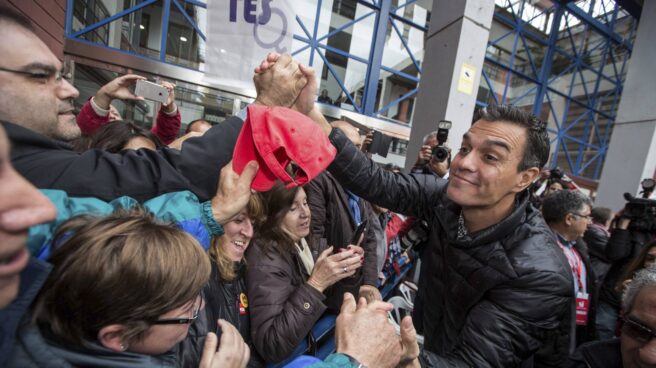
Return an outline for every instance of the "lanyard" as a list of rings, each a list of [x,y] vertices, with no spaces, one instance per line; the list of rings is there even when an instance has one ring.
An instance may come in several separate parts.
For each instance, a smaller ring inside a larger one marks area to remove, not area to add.
[[[585,285],[583,282],[582,277],[583,269],[582,271],[583,263],[581,258],[579,254],[573,247],[569,248],[565,246],[557,238],[557,244],[562,248],[563,252],[567,259],[572,271],[576,276],[577,281],[579,286],[579,290],[585,293],[586,291]]]

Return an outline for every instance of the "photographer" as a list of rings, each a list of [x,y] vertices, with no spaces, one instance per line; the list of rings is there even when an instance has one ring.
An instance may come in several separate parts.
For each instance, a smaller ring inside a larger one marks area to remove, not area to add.
[[[438,138],[438,131],[433,131],[425,136],[416,162],[411,171],[414,174],[432,174],[444,179],[448,179],[451,160],[451,148],[445,144],[445,147],[448,153],[448,157],[444,160],[440,161],[433,156],[433,149],[439,145]]]
[[[654,213],[656,209],[656,201],[624,195],[629,201],[623,210],[619,212],[613,221],[611,233],[606,249],[606,257],[612,264],[601,289],[596,323],[600,339],[609,339],[615,337],[615,328],[620,311],[621,285],[628,266],[640,253],[644,247],[656,234],[656,217]],[[653,188],[653,179],[643,180],[644,197],[648,198]]]

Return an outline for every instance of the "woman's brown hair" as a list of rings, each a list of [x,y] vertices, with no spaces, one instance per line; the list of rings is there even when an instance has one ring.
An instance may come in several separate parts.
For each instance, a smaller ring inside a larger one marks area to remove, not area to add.
[[[294,251],[294,242],[290,236],[282,229],[281,225],[290,208],[293,205],[294,199],[301,187],[287,188],[279,181],[269,191],[262,193],[262,199],[265,203],[266,211],[265,219],[260,229],[255,235],[253,241],[258,243],[266,254],[273,251],[284,254]],[[307,241],[309,242],[311,237],[308,237]]]
[[[159,223],[143,209],[138,208],[130,211],[119,212],[104,218],[85,216],[75,218],[65,223],[58,229],[53,244],[62,244],[54,250],[50,259],[53,269],[37,299],[34,316],[40,325],[47,325],[57,338],[70,343],[79,345],[84,341],[97,341],[99,329],[112,324],[120,324],[126,326],[122,337],[128,342],[138,341],[160,315],[182,306],[197,297],[210,277],[210,262],[204,250],[192,236],[173,226]]]
[[[216,262],[221,279],[225,281],[231,281],[235,279],[236,275],[233,262],[224,252],[221,246],[223,240],[223,236],[213,238],[209,251],[210,257]],[[246,212],[252,223],[254,234],[259,227],[259,225],[263,220],[265,209],[260,195],[256,193],[252,194],[246,207]]]

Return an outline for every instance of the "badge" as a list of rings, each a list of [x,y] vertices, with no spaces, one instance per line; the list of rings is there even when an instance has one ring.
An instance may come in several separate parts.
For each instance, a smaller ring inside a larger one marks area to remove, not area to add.
[[[585,293],[579,292],[576,297],[576,325],[587,325],[587,321],[589,306],[589,294]]]
[[[240,293],[239,300],[239,307],[240,315],[247,314],[248,302],[248,301],[247,297],[245,293]]]

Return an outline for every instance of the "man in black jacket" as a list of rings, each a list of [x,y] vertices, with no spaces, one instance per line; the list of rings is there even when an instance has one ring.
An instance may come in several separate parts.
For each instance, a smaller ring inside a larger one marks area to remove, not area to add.
[[[613,216],[613,212],[610,208],[602,207],[594,207],[591,212],[592,222],[587,228],[583,238],[589,249],[591,265],[595,272],[595,284],[600,285],[603,281],[612,263],[607,258],[605,253],[607,244],[610,236],[609,229],[611,220]]]
[[[409,175],[386,172],[364,156],[339,129],[333,129],[321,117],[314,116],[339,152],[329,169],[345,188],[374,203],[396,212],[426,219],[432,227],[424,257],[419,286],[424,304],[423,315],[419,318],[425,339],[424,351],[417,358],[414,345],[406,343],[407,353],[402,360],[406,366],[447,367],[511,367],[529,363],[534,353],[554,336],[568,330],[573,294],[573,280],[567,261],[555,242],[549,228],[538,211],[530,203],[526,189],[537,177],[549,154],[549,142],[544,124],[520,109],[504,106],[490,106],[476,113],[472,126],[464,136],[462,146],[454,156],[448,182],[431,175],[413,174]],[[555,349],[554,354],[567,353],[565,344]]]
[[[94,150],[79,154],[72,151],[66,142],[81,134],[74,119],[72,101],[79,93],[65,78],[61,63],[33,31],[31,24],[22,16],[6,8],[0,8],[0,32],[3,36],[0,52],[3,57],[0,63],[0,121],[6,130],[12,144],[11,161],[18,172],[39,188],[62,189],[72,196],[94,196],[108,201],[125,194],[141,201],[171,191],[192,190],[202,202],[211,198],[217,187],[219,170],[231,160],[235,142],[242,125],[242,119],[233,117],[211,128],[203,137],[187,139],[181,151],[165,148],[156,151],[140,150],[115,154]],[[315,93],[308,89],[301,91],[306,79],[302,69],[287,55],[268,72],[257,75],[254,79],[258,95],[256,103],[272,106],[288,106],[303,112],[304,107],[294,103],[299,93]]]
[[[575,311],[572,315],[572,324],[570,340],[570,353],[574,351],[575,347],[585,342],[596,340],[595,323],[595,311],[597,299],[597,286],[595,282],[596,278],[591,264],[587,246],[581,239],[591,221],[591,200],[578,190],[559,190],[551,193],[544,198],[542,206],[543,217],[554,233],[554,237],[568,260],[574,280],[574,288],[576,296]],[[568,355],[563,355],[561,362],[557,365],[561,367]],[[549,360],[555,358],[552,353]]]
[[[334,246],[336,251],[343,249],[349,244],[359,224],[365,221],[366,229],[360,246],[365,250],[362,270],[353,277],[342,280],[328,290],[327,307],[333,310],[339,310],[343,297],[344,292],[350,292],[359,297],[364,297],[369,301],[382,299],[379,291],[376,286],[378,277],[378,256],[386,256],[377,254],[377,241],[373,229],[374,221],[378,221],[374,214],[370,204],[344,189],[329,172],[323,172],[309,183],[305,188],[311,213],[311,230],[315,239],[325,238],[329,246]],[[357,146],[361,146],[361,138],[357,128],[346,122],[338,121],[336,126],[343,130],[351,142]],[[320,254],[323,249],[316,249],[318,241],[315,242],[313,250]]]

